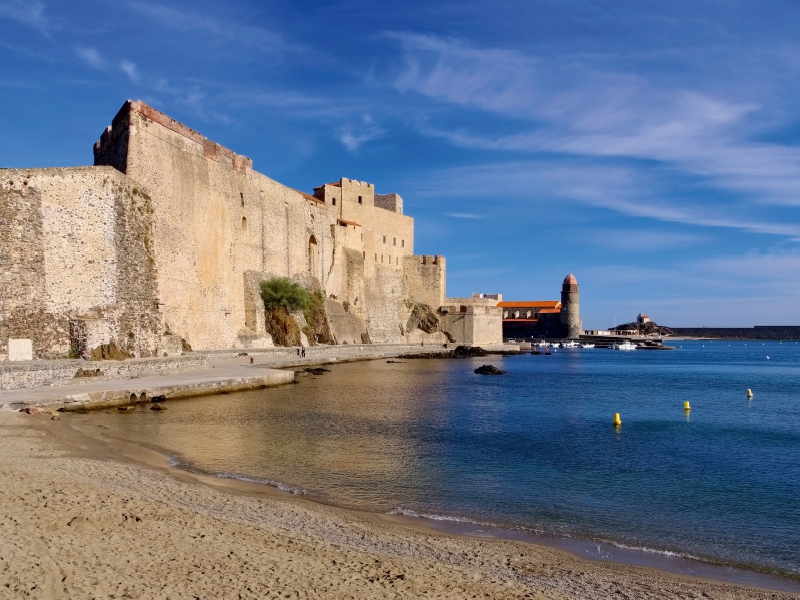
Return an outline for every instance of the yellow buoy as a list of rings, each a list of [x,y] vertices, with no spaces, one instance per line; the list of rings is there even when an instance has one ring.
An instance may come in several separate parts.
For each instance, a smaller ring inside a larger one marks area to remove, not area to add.
[[[622,423],[620,418],[620,414],[619,413],[615,413],[613,423],[615,427],[619,427]]]
[[[685,411],[689,411],[691,410],[690,403],[689,401],[685,401],[684,404],[684,409]]]
[[[753,396],[752,390],[751,389],[747,389],[747,396],[748,398],[752,398]]]

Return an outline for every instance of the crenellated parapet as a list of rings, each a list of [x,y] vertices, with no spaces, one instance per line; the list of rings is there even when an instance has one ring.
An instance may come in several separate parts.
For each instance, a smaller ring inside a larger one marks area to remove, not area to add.
[[[403,271],[404,287],[408,296],[428,305],[435,310],[444,304],[446,293],[446,258],[442,255],[412,255],[404,257]]]

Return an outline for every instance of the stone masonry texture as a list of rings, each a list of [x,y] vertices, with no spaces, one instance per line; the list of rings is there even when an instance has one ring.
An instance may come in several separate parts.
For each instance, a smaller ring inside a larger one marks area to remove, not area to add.
[[[0,338],[31,338],[35,358],[63,358],[70,355],[72,320],[85,319],[104,322],[109,333],[103,343],[114,342],[139,356],[156,355],[159,342],[155,260],[152,247],[152,208],[148,197],[134,182],[111,167],[63,169],[0,170],[0,334]]]

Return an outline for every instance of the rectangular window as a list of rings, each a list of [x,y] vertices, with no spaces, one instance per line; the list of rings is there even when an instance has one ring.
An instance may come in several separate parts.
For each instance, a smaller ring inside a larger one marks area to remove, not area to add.
[[[358,203],[361,204],[362,204],[362,196],[358,196]]]
[[[386,235],[383,235],[383,242],[385,245],[386,241]]]
[[[375,255],[375,261],[377,264],[377,252]]]
[[[404,247],[404,240],[401,240],[401,247],[405,248]]]
[[[366,254],[364,250],[363,253],[363,258],[365,261]]]
[[[384,263],[384,255],[381,255],[381,263]]]
[[[332,205],[334,205],[335,207],[336,203],[336,198],[334,198],[336,197],[332,198]]]
[[[396,238],[393,238],[393,245],[396,246]]]

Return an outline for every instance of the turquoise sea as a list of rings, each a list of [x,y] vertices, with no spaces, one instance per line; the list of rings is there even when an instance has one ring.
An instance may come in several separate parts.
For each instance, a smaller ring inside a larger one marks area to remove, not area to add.
[[[162,413],[141,409],[127,415],[111,411],[90,416],[114,434],[162,450],[181,468],[269,483],[333,504],[385,513],[397,513],[493,525],[550,536],[576,538],[766,570],[800,578],[800,346],[794,342],[682,342],[675,351],[558,350],[553,356],[520,356],[457,360],[405,360],[400,364],[379,361],[342,364],[321,375],[302,376],[298,385],[169,403],[169,410]],[[502,376],[477,376],[472,371],[482,364],[495,364],[508,373]],[[619,411],[623,424],[618,430],[611,425],[614,413]],[[691,402],[691,412],[684,412],[683,401]]]

